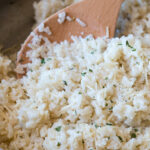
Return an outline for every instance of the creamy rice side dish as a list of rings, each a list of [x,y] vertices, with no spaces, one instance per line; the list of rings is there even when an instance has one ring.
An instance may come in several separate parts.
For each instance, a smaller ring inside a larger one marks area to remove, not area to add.
[[[33,43],[29,46],[34,50],[27,53],[32,63],[26,65],[27,69],[27,74],[21,79],[16,79],[14,72],[11,66],[11,60],[1,55],[0,56],[0,149],[5,150],[101,150],[119,150],[150,150],[150,55],[150,0],[125,0],[122,6],[119,17],[117,26],[116,35],[121,37],[109,39],[105,37],[94,39],[91,34],[85,38],[78,37],[72,37],[74,43],[69,43],[65,41],[59,44],[55,43],[51,43],[45,38],[41,38],[34,34]],[[76,0],[65,1],[53,0],[42,0],[34,5],[36,12],[37,25],[44,19],[53,13],[64,7],[76,1]],[[46,44],[40,45],[40,40],[44,40]]]

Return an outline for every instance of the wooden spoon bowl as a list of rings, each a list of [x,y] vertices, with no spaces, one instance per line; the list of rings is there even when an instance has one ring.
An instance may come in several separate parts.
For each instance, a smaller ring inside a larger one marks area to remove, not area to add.
[[[94,38],[98,37],[102,37],[106,35],[107,30],[109,30],[109,38],[112,38],[114,35],[116,24],[117,19],[121,4],[123,0],[84,0],[68,7],[67,7],[46,19],[43,23],[45,28],[47,27],[51,30],[52,34],[48,34],[44,32],[39,32],[39,25],[33,32],[36,34],[46,37],[52,42],[56,41],[58,43],[65,40],[71,41],[71,37],[72,35],[85,37],[90,34],[91,34],[95,37]],[[22,46],[17,58],[17,65],[21,64],[25,64],[29,62],[28,56],[27,58],[26,56],[26,52],[32,49],[27,44],[32,43],[32,39],[33,37],[31,33]],[[66,18],[63,23],[60,24],[58,21],[58,15],[62,12],[66,14]],[[24,75],[22,74],[18,74],[18,77],[22,77]]]

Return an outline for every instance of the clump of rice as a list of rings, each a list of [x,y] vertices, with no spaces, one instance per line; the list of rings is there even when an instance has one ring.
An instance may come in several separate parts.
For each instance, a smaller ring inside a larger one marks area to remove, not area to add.
[[[76,22],[83,27],[86,27],[86,25],[83,21],[78,18],[76,18]]]
[[[40,32],[44,32],[48,34],[49,35],[53,34],[52,33],[49,27],[45,27],[44,23],[41,23],[38,27],[38,31]]]
[[[148,20],[143,17],[148,16],[149,5],[149,1],[145,0],[126,0],[121,11],[121,17],[124,18],[124,13],[129,13],[132,21],[136,21],[136,26],[133,22],[130,27],[125,25],[126,33],[130,32],[128,28],[132,29],[133,35],[124,36],[120,38],[107,39],[107,37],[94,39],[91,35],[85,38],[78,37],[73,37],[73,43],[69,43],[65,41],[59,44],[55,43],[50,43],[46,38],[40,37],[32,33],[33,39],[33,43],[29,45],[33,50],[27,53],[32,63],[27,64],[27,74],[21,79],[17,79],[12,75],[11,62],[8,58],[0,55],[0,143],[0,149],[33,149],[40,150],[59,149],[64,150],[71,149],[76,150],[120,149],[126,150],[131,149],[150,149],[149,138],[150,140],[150,121],[149,117],[150,103],[149,85],[150,83],[150,46],[149,41],[150,35],[147,31],[148,27],[144,25]],[[143,26],[142,32],[135,30]],[[42,24],[40,31],[46,31]],[[45,42],[41,47],[40,43],[43,39]],[[43,0],[40,4],[48,2]],[[51,4],[59,1],[51,1]]]
[[[37,26],[39,24],[48,17],[59,10],[66,7],[67,6],[73,3],[79,2],[81,0],[42,0],[38,2],[34,2],[33,6],[34,6],[35,11],[35,15],[36,25],[34,26]]]
[[[66,16],[66,20],[68,21],[72,21],[73,20],[70,16]]]
[[[83,149],[83,147],[86,149],[125,149],[138,147],[145,148],[149,147],[149,142],[145,138],[149,137],[149,95],[149,61],[150,56],[149,52],[150,46],[146,43],[144,38],[138,38],[131,35],[127,37],[109,39],[103,38],[93,39],[91,35],[84,39],[73,37],[73,43],[69,43],[65,41],[60,44],[48,42],[44,37],[45,42],[42,46],[38,45],[36,41],[37,37],[33,38],[34,43],[30,45],[33,50],[27,53],[33,63],[28,64],[27,71],[27,75],[20,80],[14,81],[2,81],[6,83],[1,83],[2,89],[10,88],[17,95],[6,99],[10,100],[6,104],[7,107],[14,108],[11,112],[14,118],[13,120],[15,123],[9,121],[5,111],[2,111],[7,119],[6,125],[11,125],[11,136],[7,133],[10,129],[2,136],[10,140],[8,145],[12,148],[16,146],[26,149],[27,147],[41,149],[42,145],[44,149]],[[6,146],[3,140],[1,146]],[[23,138],[16,138],[16,134]],[[25,144],[21,146],[20,140]],[[18,125],[18,129],[13,127]],[[30,142],[27,140],[34,138]],[[6,84],[10,82],[11,86]]]
[[[66,17],[66,13],[64,11],[58,14],[58,20],[57,20],[59,24],[61,24],[65,21]]]

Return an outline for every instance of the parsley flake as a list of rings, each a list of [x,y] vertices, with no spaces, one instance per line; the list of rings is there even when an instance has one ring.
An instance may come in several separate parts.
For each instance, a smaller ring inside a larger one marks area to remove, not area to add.
[[[61,126],[59,126],[54,129],[58,132],[62,131],[61,130]]]
[[[45,64],[45,59],[43,57],[41,60],[41,64]]]
[[[100,126],[99,127],[96,123],[95,126],[95,128],[101,127]]]
[[[82,76],[85,76],[86,74],[86,72],[81,73]]]
[[[66,81],[64,79],[63,81],[64,85],[68,86],[66,85],[68,85]]]
[[[82,92],[77,93],[80,94],[82,94]]]
[[[113,107],[111,107],[108,109],[112,111]]]
[[[111,103],[114,103],[112,102],[114,101],[110,100]]]
[[[75,109],[75,113],[77,116],[77,111]]]
[[[91,69],[89,69],[89,72],[93,72],[93,70]]]
[[[47,61],[53,60],[51,58],[47,58]]]
[[[136,138],[136,134],[135,133],[131,133],[131,138]]]
[[[120,141],[123,142],[123,140],[121,136],[117,136]]]
[[[131,51],[136,51],[136,49],[130,45],[128,41],[126,41],[126,46],[127,46],[133,50]]]
[[[106,123],[106,125],[112,126],[112,123]]]
[[[108,80],[108,77],[106,77],[105,80]]]
[[[106,103],[105,105],[107,108],[108,104],[108,103]]]
[[[61,144],[59,141],[57,144],[58,147],[62,145]]]
[[[120,43],[117,45],[121,46],[123,44]]]
[[[138,129],[134,128],[134,131],[137,132],[138,132]]]
[[[96,51],[96,50],[94,50],[90,52],[92,53],[90,54],[94,54]]]

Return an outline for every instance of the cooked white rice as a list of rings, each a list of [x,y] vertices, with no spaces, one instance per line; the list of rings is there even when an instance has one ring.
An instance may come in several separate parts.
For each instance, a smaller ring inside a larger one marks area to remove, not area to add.
[[[84,39],[73,37],[73,43],[69,43],[65,41],[60,44],[55,43],[51,43],[44,37],[45,45],[39,46],[40,41],[36,35],[34,35],[33,44],[29,46],[34,50],[27,53],[33,63],[27,64],[27,74],[23,78],[19,80],[12,76],[11,61],[0,55],[0,145],[0,149],[7,150],[15,150],[19,149],[28,150],[68,150],[102,150],[106,149],[115,150],[119,149],[126,150],[141,150],[150,150],[150,96],[149,92],[150,88],[150,46],[149,42],[150,36],[148,29],[149,4],[149,0],[126,0],[123,5],[119,19],[124,19],[125,14],[129,14],[131,23],[126,19],[124,29],[121,23],[118,23],[118,33],[131,34],[126,37],[116,38],[111,39],[103,38],[93,39],[91,35]],[[50,13],[61,8],[62,2],[58,7],[51,4],[59,2],[50,0],[51,6],[46,9],[54,7],[53,11],[49,10]],[[48,0],[43,1],[36,5],[44,6]]]
[[[59,24],[61,24],[65,21],[66,17],[66,12],[62,11],[64,12],[59,13],[58,15],[58,19],[57,20]]]
[[[78,18],[76,18],[76,21],[80,26],[85,27],[86,27],[86,25],[83,21]]]
[[[34,2],[33,6],[34,6],[35,11],[35,15],[36,25],[34,26],[37,26],[39,24],[48,17],[59,10],[66,7],[67,6],[73,3],[81,1],[79,0],[42,0],[38,2]]]

